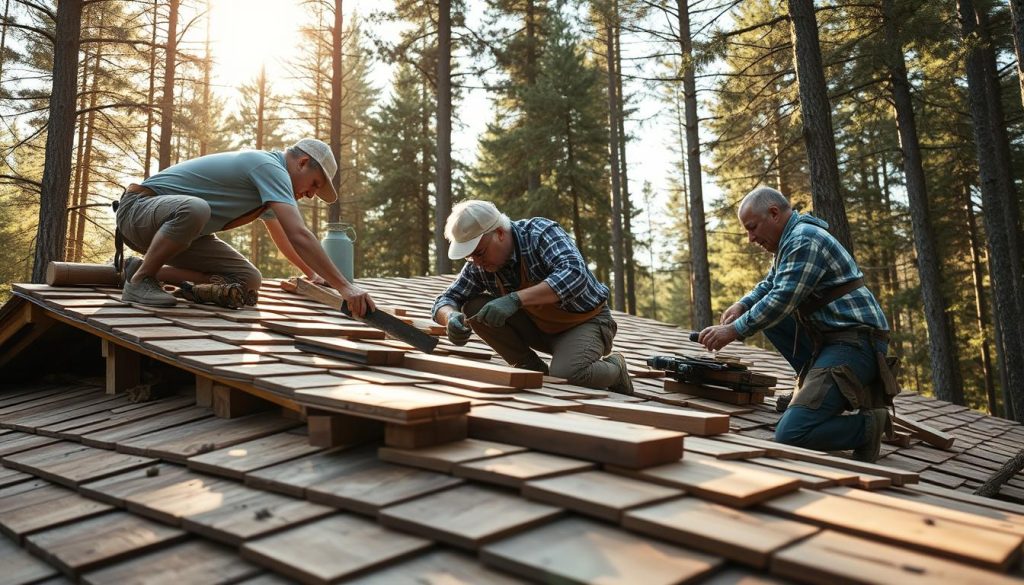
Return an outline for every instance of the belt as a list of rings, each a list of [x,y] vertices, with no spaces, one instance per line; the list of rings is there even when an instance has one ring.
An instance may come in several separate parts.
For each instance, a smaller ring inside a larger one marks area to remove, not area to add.
[[[130,193],[143,195],[148,196],[152,196],[156,195],[156,192],[149,188],[136,184],[132,183],[125,189],[125,193]]]
[[[823,341],[828,342],[853,341],[866,337],[876,341],[890,342],[890,331],[882,330],[871,328],[859,328],[831,331],[821,331],[820,334]]]

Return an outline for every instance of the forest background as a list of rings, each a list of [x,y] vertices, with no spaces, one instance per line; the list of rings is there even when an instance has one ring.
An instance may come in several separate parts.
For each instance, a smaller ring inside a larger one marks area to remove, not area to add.
[[[759,184],[777,187],[801,209],[823,217],[856,258],[893,327],[893,349],[904,357],[903,386],[1018,420],[1024,419],[1024,269],[1019,204],[1024,134],[1019,52],[1024,0],[869,0],[865,2],[794,0],[397,0],[391,3],[332,0],[0,0],[0,283],[40,280],[49,260],[106,262],[113,255],[111,203],[128,184],[182,160],[234,148],[281,149],[306,134],[327,140],[338,157],[340,204],[301,203],[308,225],[320,236],[336,221],[355,227],[356,277],[449,274],[462,266],[445,258],[442,227],[452,203],[471,197],[492,200],[514,218],[539,215],[557,220],[573,236],[596,274],[613,289],[613,308],[695,329],[706,326],[765,275],[772,258],[750,245],[734,214],[740,197]],[[295,274],[258,223],[221,234],[271,278]]]

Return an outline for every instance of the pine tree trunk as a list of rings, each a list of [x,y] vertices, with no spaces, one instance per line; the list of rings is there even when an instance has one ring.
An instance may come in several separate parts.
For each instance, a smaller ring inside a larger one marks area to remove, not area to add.
[[[965,185],[962,191],[963,205],[970,251],[973,292],[975,297],[975,315],[980,341],[979,358],[982,369],[984,386],[989,415],[997,415],[997,409],[990,351],[990,345],[986,324],[989,320],[988,310],[984,288],[984,278],[978,243],[976,222],[969,187]]]
[[[618,112],[620,161],[621,167],[622,189],[623,228],[625,267],[626,308],[629,313],[635,315],[637,311],[636,286],[635,282],[636,274],[634,258],[632,226],[632,209],[629,192],[628,169],[626,150],[626,136],[624,124],[625,114],[624,108],[625,100],[623,90],[623,77],[621,73],[622,60],[621,55],[621,26],[616,25],[615,30],[615,57],[617,85],[617,108]],[[614,9],[618,12],[618,4],[616,0]]]
[[[204,57],[202,62],[203,74],[203,100],[202,105],[203,123],[200,129],[199,157],[208,154],[209,140],[213,125],[210,108],[211,98],[211,75],[213,59],[210,48],[211,42],[211,24],[212,0],[207,0],[206,7],[207,12],[206,19],[206,35],[204,49]]]
[[[621,194],[618,135],[615,58],[613,39],[613,19],[617,16],[609,13],[606,17],[605,29],[606,55],[608,82],[607,88],[608,98],[610,171],[611,175],[612,221],[612,243],[614,282],[613,298],[615,311],[625,311],[625,289],[623,247]]]
[[[963,385],[959,365],[954,329],[948,314],[949,304],[942,289],[941,270],[930,215],[926,182],[904,55],[900,40],[893,0],[882,0],[883,20],[886,60],[890,75],[891,88],[903,161],[908,200],[929,342],[933,389],[937,398],[960,405],[964,404]]]
[[[341,122],[343,79],[343,43],[342,39],[343,25],[343,0],[336,0],[334,8],[334,25],[332,31],[332,68],[330,110],[330,135],[329,140],[331,149],[335,156],[340,170],[341,166]],[[329,205],[328,210],[328,222],[335,223],[341,221],[341,173],[337,172],[332,181],[339,194],[339,200]]]
[[[85,136],[85,124],[78,124],[78,134],[75,149],[74,174],[70,197],[71,208],[75,210],[68,213],[68,238],[64,261],[74,261],[76,244],[74,236],[77,231],[77,224],[80,218],[77,211],[82,202],[82,183]],[[81,67],[81,81],[78,99],[78,110],[86,109],[88,88],[90,60],[90,54],[87,50],[83,52]],[[88,20],[84,20],[83,28],[87,27]]]
[[[162,170],[171,165],[171,144],[173,132],[175,75],[176,69],[177,30],[177,25],[180,0],[168,0],[169,13],[166,44],[165,49],[165,64],[163,90],[161,104],[161,125],[158,158],[158,170]]]
[[[1009,0],[1012,17],[1012,22],[1015,52],[1017,60],[1017,68],[1022,100],[1024,100],[1024,0]]]
[[[452,170],[451,137],[452,131],[451,58],[451,0],[439,0],[438,43],[437,86],[437,137],[435,211],[434,239],[435,247],[435,269],[438,274],[449,274],[452,270],[452,263],[447,254],[447,244],[444,235],[444,228],[452,206],[452,193],[451,176]]]
[[[572,229],[574,239],[577,249],[583,250],[583,242],[580,212],[580,196],[576,185],[575,178],[570,183],[568,190],[572,201],[572,216],[573,224]],[[576,161],[575,146],[572,121],[572,116],[568,115],[565,120],[566,142],[566,160],[568,169],[574,169],[576,165]]]
[[[267,88],[267,81],[265,65],[262,65],[257,81],[258,94],[257,99],[255,146],[255,150],[264,150],[265,140],[264,136],[265,130],[265,123]],[[250,225],[250,261],[259,268],[263,262],[263,227],[261,221],[252,221]]]
[[[699,132],[692,40],[690,29],[689,3],[684,0],[677,0],[679,16],[679,33],[684,64],[683,78],[685,113],[686,141],[690,229],[690,250],[693,298],[693,320],[690,327],[698,331],[712,324],[711,301],[711,288],[705,215],[703,198]]]
[[[813,207],[816,215],[828,222],[830,231],[843,246],[853,255],[853,244],[841,188],[830,108],[821,55],[813,0],[788,0],[794,55],[794,65],[797,74],[801,114],[809,166]]]
[[[71,165],[74,141],[76,110],[76,95],[83,0],[63,0],[57,4],[52,83],[51,89],[38,222],[32,277],[34,283],[44,283],[49,262],[63,260],[67,219],[66,213],[71,176]]]
[[[1021,314],[1010,247],[1010,218],[1005,217],[1003,199],[1011,195],[1001,188],[999,164],[986,89],[986,69],[983,50],[977,45],[978,29],[973,0],[957,0],[957,6],[962,39],[968,48],[966,55],[966,70],[968,86],[968,99],[972,119],[979,170],[982,200],[985,211],[983,215],[990,254],[990,271],[995,309],[1002,333],[1002,352],[1007,382],[1006,389],[1008,397],[1007,412],[1015,421],[1024,417],[1024,343],[1022,339]]]
[[[429,81],[423,77],[421,84],[421,101],[422,107],[420,113],[420,136],[422,146],[420,156],[419,191],[420,205],[420,223],[418,232],[420,236],[419,246],[415,257],[417,261],[416,266],[409,266],[409,275],[428,275],[430,271],[429,249],[433,234],[430,223],[430,190],[431,176],[429,159],[430,155],[430,142],[429,138],[431,113],[426,106],[429,101]],[[439,253],[446,253],[447,245]]]
[[[538,52],[536,4],[534,0],[526,0],[525,30],[527,47],[526,54],[526,82],[528,88],[532,88],[536,84]],[[530,162],[527,171],[527,192],[532,194],[540,188],[540,171],[537,166],[536,162]]]
[[[10,4],[10,0],[5,0],[3,20],[0,24],[0,88],[3,88],[3,76],[5,65],[5,58],[7,42],[7,34]]]
[[[143,179],[150,177],[150,171],[154,138],[153,133],[156,104],[155,100],[156,68],[156,53],[157,27],[159,12],[159,0],[153,0],[153,19],[151,35],[150,54],[149,79],[147,98],[147,112],[146,133],[145,152],[143,160]]]
[[[70,234],[75,243],[74,252],[69,261],[81,262],[83,258],[85,227],[87,220],[92,166],[92,159],[96,120],[96,108],[98,100],[99,90],[98,81],[101,63],[103,59],[101,44],[97,43],[93,61],[93,68],[91,76],[91,91],[89,97],[89,112],[86,119],[85,145],[83,149],[82,168],[80,191],[75,212],[77,219],[74,232]],[[101,13],[100,26],[102,27],[103,19]]]

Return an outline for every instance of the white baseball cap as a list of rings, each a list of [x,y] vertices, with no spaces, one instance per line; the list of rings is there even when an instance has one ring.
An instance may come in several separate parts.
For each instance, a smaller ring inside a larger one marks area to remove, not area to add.
[[[453,209],[446,223],[445,236],[450,242],[448,257],[452,259],[462,259],[472,254],[483,236],[500,226],[502,215],[493,203],[479,200],[469,200],[457,204]]]
[[[324,184],[316,194],[326,203],[334,203],[338,198],[338,194],[333,184],[333,179],[337,171],[337,161],[328,145],[322,141],[314,138],[303,138],[295,143],[292,148],[300,150],[308,155],[317,162],[324,174],[326,179]]]

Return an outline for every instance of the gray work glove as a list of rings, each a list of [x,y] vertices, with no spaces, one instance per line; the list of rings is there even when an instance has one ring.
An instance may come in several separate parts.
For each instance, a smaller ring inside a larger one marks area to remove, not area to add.
[[[472,317],[472,319],[490,327],[495,328],[504,326],[506,321],[523,306],[517,292],[512,292],[489,302],[482,307],[477,314]]]
[[[472,331],[470,327],[465,324],[465,315],[460,312],[453,312],[449,314],[446,327],[446,331],[449,341],[458,346],[465,345],[471,337]]]

